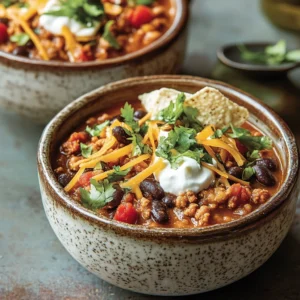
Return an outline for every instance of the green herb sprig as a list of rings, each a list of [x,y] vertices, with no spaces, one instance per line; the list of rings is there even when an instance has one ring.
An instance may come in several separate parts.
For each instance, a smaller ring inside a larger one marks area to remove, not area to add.
[[[104,8],[102,3],[98,0],[60,0],[59,8],[44,12],[45,15],[60,16],[64,16],[72,18],[88,27],[92,27],[95,22],[99,22],[104,14]]]
[[[268,46],[262,51],[251,51],[244,45],[239,45],[238,48],[241,53],[241,58],[246,61],[250,61],[258,64],[275,65],[279,65],[283,63],[294,62],[300,62],[300,49],[289,51],[287,51],[286,42],[283,40],[279,40],[276,44]]]

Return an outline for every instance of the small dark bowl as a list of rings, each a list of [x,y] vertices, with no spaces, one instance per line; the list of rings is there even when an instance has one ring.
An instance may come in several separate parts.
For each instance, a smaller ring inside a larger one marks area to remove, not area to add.
[[[225,45],[218,50],[217,55],[219,60],[224,64],[234,69],[241,71],[250,75],[266,77],[273,77],[284,76],[290,71],[294,69],[299,66],[299,63],[285,63],[278,65],[272,65],[260,64],[246,61],[242,59],[240,49],[239,51],[238,46],[242,44],[246,46],[250,51],[259,52],[264,51],[264,48],[275,43],[270,42],[254,42],[252,43],[245,43],[233,44]]]

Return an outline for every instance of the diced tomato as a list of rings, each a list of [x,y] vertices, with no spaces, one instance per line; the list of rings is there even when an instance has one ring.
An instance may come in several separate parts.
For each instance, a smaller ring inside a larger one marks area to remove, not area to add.
[[[88,133],[84,132],[75,132],[72,134],[71,135],[68,140],[69,142],[78,141],[83,143],[87,141],[89,137]]]
[[[78,179],[77,187],[86,187],[90,185],[90,179],[94,176],[94,172],[92,171],[88,171],[90,172],[87,172],[80,176],[79,181]]]
[[[89,61],[93,60],[94,58],[88,53],[82,50],[81,49],[80,56],[79,54],[78,60],[82,62]]]
[[[127,202],[127,203],[120,204],[117,209],[115,214],[114,219],[118,221],[123,222],[130,224],[134,224],[136,223],[138,218],[138,214],[132,203]]]
[[[235,139],[236,145],[239,151],[242,155],[244,155],[248,152],[248,148],[237,139]]]
[[[144,24],[151,22],[153,18],[153,14],[151,10],[151,9],[146,6],[142,5],[138,5],[129,16],[129,20],[131,24],[133,27],[138,28],[142,26]]]
[[[0,23],[0,44],[3,43],[7,42],[9,37],[8,34],[7,30],[7,26],[3,23]]]
[[[250,200],[251,194],[250,195],[246,188],[247,187],[240,185],[242,184],[236,183],[238,184],[233,184],[229,189],[230,197],[236,197],[236,201],[242,203],[248,202]]]

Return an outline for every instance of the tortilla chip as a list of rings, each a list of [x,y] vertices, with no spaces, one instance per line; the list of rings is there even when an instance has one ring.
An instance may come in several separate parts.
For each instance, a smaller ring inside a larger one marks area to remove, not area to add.
[[[197,118],[203,125],[207,125],[212,124],[219,128],[229,125],[231,123],[237,127],[241,126],[248,118],[249,114],[248,110],[244,107],[237,104],[233,102],[223,95],[221,92],[214,88],[209,87],[205,87],[190,97],[187,97],[185,104],[193,107],[197,108],[199,112]]]
[[[155,119],[159,112],[163,109],[169,106],[169,105],[172,100],[174,103],[177,97],[181,92],[174,89],[164,88],[160,88],[162,89],[151,91],[153,92],[143,94],[138,97],[147,111],[152,113],[152,115],[151,119]],[[186,97],[187,98],[192,96],[192,94],[186,93],[184,93]]]

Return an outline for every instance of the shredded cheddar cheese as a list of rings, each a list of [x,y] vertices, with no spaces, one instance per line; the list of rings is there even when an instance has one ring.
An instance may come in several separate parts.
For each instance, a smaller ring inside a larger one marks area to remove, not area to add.
[[[67,26],[63,26],[61,32],[62,36],[65,38],[66,46],[66,47],[70,54],[70,61],[73,61],[74,63],[75,57],[75,52],[77,45],[77,44],[76,40],[74,36],[70,30]]]
[[[85,169],[86,168],[80,168],[79,170],[72,179],[67,185],[64,189],[67,193],[68,192],[72,189],[79,179],[80,177],[83,173]]]
[[[146,121],[150,119],[151,115],[150,111],[149,113],[148,113],[141,119],[140,119],[138,123],[139,123],[139,126],[143,125]]]
[[[225,149],[227,151],[231,154],[239,166],[241,166],[244,164],[245,160],[245,159],[240,153],[240,152],[235,149],[231,147],[220,139],[202,140],[197,139],[197,142],[203,145]]]
[[[31,18],[37,14],[37,8],[35,7],[30,7],[25,13],[21,15],[22,19],[26,21],[30,20]]]
[[[12,19],[22,27],[24,31],[28,34],[34,44],[38,50],[41,57],[45,60],[49,60],[48,54],[47,53],[41,43],[38,37],[30,27],[28,23],[20,17],[18,17],[14,14],[12,13],[8,16]]]
[[[203,166],[213,171],[223,177],[242,184],[248,186],[250,185],[250,183],[239,179],[225,172],[221,171],[215,167],[207,163],[203,162],[201,162],[202,166]]]
[[[133,189],[137,186],[145,179],[154,173],[164,168],[165,166],[165,164],[162,159],[158,159],[157,161],[141,172],[134,177],[127,181],[122,184],[122,187],[128,187],[132,189]]]
[[[151,157],[150,156],[149,154],[145,154],[138,157],[139,158],[134,159],[120,167],[120,171],[121,169],[122,171],[132,167],[141,162]],[[108,177],[108,175],[113,173],[114,172],[113,170],[109,170],[109,171],[104,172],[93,177],[93,179],[98,180],[96,181],[102,180]]]
[[[214,134],[213,126],[211,125],[209,125],[205,127],[202,131],[197,134],[196,138],[197,142],[198,140],[202,141],[200,140],[205,140],[210,136]]]
[[[97,163],[101,161],[104,162],[108,162],[115,161],[120,158],[132,152],[132,149],[133,145],[131,144],[128,145],[122,148],[117,149],[110,153],[96,158],[80,165],[81,169],[82,167],[87,168],[94,168]]]

